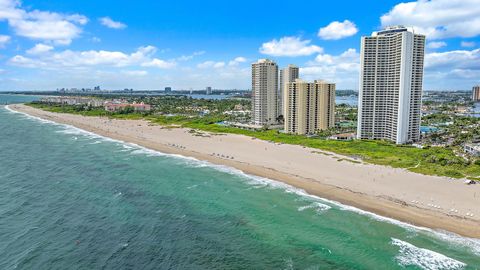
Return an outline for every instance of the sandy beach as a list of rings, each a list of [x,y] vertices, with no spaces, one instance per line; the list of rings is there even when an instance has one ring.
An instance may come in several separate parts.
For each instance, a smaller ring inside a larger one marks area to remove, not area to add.
[[[381,215],[420,226],[449,231],[470,237],[480,238],[480,185],[465,185],[462,180],[455,180],[444,177],[427,176],[389,167],[352,162],[350,158],[318,150],[295,145],[277,144],[240,135],[226,134],[211,134],[204,132],[193,132],[189,129],[177,128],[166,128],[139,120],[119,120],[97,117],[87,117],[76,115],[52,113],[22,105],[10,105],[11,109],[56,122],[71,125],[104,136],[136,144],[166,153],[179,154],[240,169],[246,173],[280,181],[302,189],[311,194],[333,200]]]

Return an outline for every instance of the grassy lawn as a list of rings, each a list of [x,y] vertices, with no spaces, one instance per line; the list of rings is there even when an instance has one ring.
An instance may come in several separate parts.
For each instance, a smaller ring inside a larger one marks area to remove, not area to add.
[[[106,112],[102,109],[79,110],[72,106],[54,106],[39,104],[27,104],[31,106],[53,112],[70,113],[88,116],[105,116],[120,119],[145,119],[153,123],[165,126],[178,126],[216,133],[222,133],[239,134],[273,142],[298,145],[319,149],[361,159],[369,163],[407,169],[414,172],[430,175],[448,176],[454,178],[461,178],[465,177],[476,180],[480,180],[480,165],[468,162],[461,158],[456,156],[452,148],[431,147],[420,149],[410,146],[400,146],[384,141],[369,141],[365,140],[343,141],[336,141],[317,138],[309,138],[304,136],[284,134],[274,130],[260,131],[251,131],[215,124],[223,119],[219,116],[200,117],[178,116],[148,115],[137,113],[131,113],[127,114]]]

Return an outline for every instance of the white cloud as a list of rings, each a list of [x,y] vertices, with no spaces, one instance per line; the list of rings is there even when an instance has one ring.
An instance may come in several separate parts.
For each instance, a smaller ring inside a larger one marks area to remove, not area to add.
[[[244,57],[236,57],[236,58],[230,61],[229,61],[228,65],[231,66],[236,66],[247,61],[248,60]]]
[[[71,68],[98,67],[115,67],[138,66],[162,68],[171,68],[175,66],[175,62],[166,61],[152,57],[156,52],[156,48],[152,46],[139,47],[135,52],[128,54],[123,52],[99,50],[79,51],[66,50],[59,52],[53,52],[46,54],[42,54],[32,55],[32,57],[26,57],[21,55],[17,55],[11,58],[8,62],[12,65],[31,68],[41,68],[48,69]]]
[[[473,69],[480,70],[480,49],[476,49],[474,50],[458,50],[436,53],[430,53],[426,54],[425,59],[425,69],[430,70],[438,70],[469,69]]]
[[[307,80],[324,79],[332,82],[337,83],[337,88],[342,89],[348,88],[351,89],[358,89],[358,74],[360,67],[359,59],[360,55],[355,49],[351,48],[338,55],[322,54],[317,55],[314,61],[308,62],[306,67],[300,68],[300,76]]]
[[[156,58],[152,59],[152,60],[141,64],[141,66],[146,67],[154,67],[163,69],[167,69],[172,68],[176,66],[176,62],[172,61],[167,61]]]
[[[437,41],[439,42],[431,41],[433,42],[428,42],[426,46],[427,48],[432,49],[436,49],[441,48],[447,46],[447,43],[442,41]]]
[[[471,47],[475,47],[476,43],[472,41],[473,42],[463,41],[462,40],[461,45],[462,47],[466,47],[470,48]]]
[[[7,20],[9,25],[19,37],[20,36],[36,40],[52,41],[58,44],[70,44],[73,39],[78,37],[82,31],[81,26],[85,25],[88,21],[88,18],[79,14],[62,14],[53,12],[36,10],[30,11],[21,8],[21,1],[11,0],[0,0],[0,20]]]
[[[348,20],[344,20],[343,22],[335,21],[331,22],[330,24],[325,27],[319,29],[318,36],[323,39],[326,40],[337,40],[351,36],[355,35],[358,31],[356,25],[352,22]]]
[[[302,40],[298,37],[283,37],[278,40],[274,39],[271,41],[262,44],[262,47],[259,49],[260,53],[273,56],[286,56],[290,57],[301,56],[306,56],[311,55],[315,53],[321,53],[324,51],[321,47],[314,45],[310,45],[311,40]]]
[[[17,66],[29,68],[40,68],[45,67],[46,63],[42,62],[42,61],[25,57],[20,55],[17,55],[13,57],[9,60],[10,65],[11,64]]]
[[[40,54],[48,52],[53,50],[54,48],[53,46],[42,44],[36,44],[34,47],[26,51],[28,53],[26,54],[31,54],[35,55],[36,54]]]
[[[382,26],[396,25],[400,24],[414,27],[417,32],[424,34],[430,39],[438,39],[456,37],[474,37],[480,34],[480,8],[480,4],[478,0],[464,0],[460,1],[444,0],[418,0],[420,1],[400,3],[396,5],[387,13],[381,17],[381,22]]]
[[[0,48],[3,48],[6,44],[7,43],[10,41],[11,37],[6,35],[0,35]]]
[[[212,60],[202,62],[202,63],[197,64],[197,68],[202,69],[206,69],[211,68],[218,69],[226,67],[235,67],[242,63],[246,62],[247,60],[246,58],[242,57],[237,57],[232,60],[228,61],[228,65],[226,61],[210,61]]]
[[[178,58],[179,61],[187,61],[192,59],[197,56],[199,56],[205,54],[205,51],[196,51],[189,55],[183,55]]]
[[[478,79],[480,76],[480,49],[473,50],[458,50],[436,53],[428,53],[425,57],[425,78],[424,89],[444,89],[449,90],[470,89],[473,85],[478,83]]]
[[[201,69],[212,68],[221,68],[225,66],[225,62],[219,61],[221,62],[209,61],[205,61],[205,62],[198,64],[197,67]]]
[[[99,18],[100,23],[105,26],[109,28],[116,29],[123,29],[127,27],[127,25],[123,23],[116,21],[113,20],[109,17],[101,17],[103,18]]]
[[[214,64],[213,67],[216,68],[220,68],[225,66],[225,63],[223,62],[218,62]]]

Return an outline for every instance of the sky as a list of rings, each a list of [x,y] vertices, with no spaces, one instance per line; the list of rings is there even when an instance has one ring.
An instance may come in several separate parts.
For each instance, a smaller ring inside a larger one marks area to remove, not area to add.
[[[360,38],[387,26],[400,24],[413,27],[417,33],[425,34],[427,38],[424,80],[424,90],[467,90],[480,83],[480,0],[422,0],[407,2],[383,0],[357,1],[296,1],[270,0],[214,1],[88,0],[76,1],[54,0],[0,0],[0,91],[29,90],[53,90],[59,88],[92,88],[98,85],[105,89],[122,89],[127,88],[155,90],[170,86],[176,89],[203,89],[208,86],[218,89],[249,89],[251,84],[250,64],[260,58],[270,58],[282,67],[293,63],[300,67],[300,76],[305,80],[323,79],[336,83],[338,89],[358,89]]]

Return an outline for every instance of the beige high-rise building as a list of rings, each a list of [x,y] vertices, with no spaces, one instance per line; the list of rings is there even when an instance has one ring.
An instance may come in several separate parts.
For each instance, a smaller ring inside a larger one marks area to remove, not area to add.
[[[284,88],[289,84],[287,83],[293,82],[297,79],[299,78],[299,67],[291,64],[287,66],[287,67],[280,70],[279,79],[279,83],[278,104],[278,114],[283,116],[285,115],[284,108],[285,99],[284,98],[286,89]]]
[[[479,85],[472,87],[472,100],[475,102],[480,101],[480,85]]]
[[[269,125],[277,123],[278,111],[278,67],[276,63],[268,59],[261,59],[252,64],[252,123],[258,125]]]
[[[394,26],[372,34],[372,36],[362,37],[361,44],[361,61],[358,114],[357,137],[361,139],[384,139],[400,144],[415,142],[420,139],[420,132],[421,104],[424,60],[425,36],[416,33],[411,29],[401,26]]]
[[[299,135],[308,134],[312,134],[318,131],[334,127],[335,123],[335,84],[319,80],[312,82],[307,82],[298,79],[287,84],[285,94],[285,103],[284,128],[286,133],[299,134]]]

